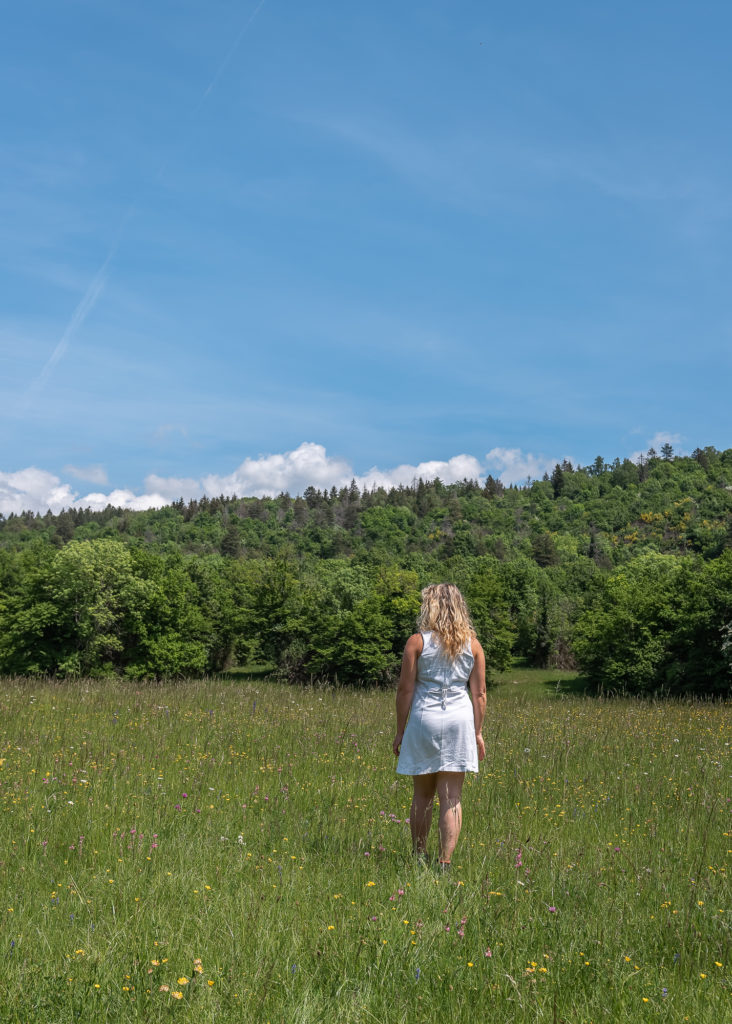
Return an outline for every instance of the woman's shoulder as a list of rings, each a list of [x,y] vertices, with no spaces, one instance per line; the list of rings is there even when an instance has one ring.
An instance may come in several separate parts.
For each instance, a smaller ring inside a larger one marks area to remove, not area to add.
[[[418,655],[422,652],[423,646],[423,634],[419,633],[415,633],[409,637],[405,646],[405,652]]]

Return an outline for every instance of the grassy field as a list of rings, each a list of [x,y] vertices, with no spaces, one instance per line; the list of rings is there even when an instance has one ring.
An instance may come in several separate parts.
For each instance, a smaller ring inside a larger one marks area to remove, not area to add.
[[[409,852],[410,781],[395,776],[392,693],[289,689],[262,679],[191,682],[171,687],[92,681],[70,684],[0,680],[0,1021],[5,1022],[249,1021],[293,1024],[420,1021],[565,1022],[688,1021],[709,1024],[732,1020],[729,859],[732,846],[730,763],[732,705],[609,701],[577,696],[571,676],[515,669],[489,693],[485,732],[488,754],[481,773],[465,781],[463,832],[449,878],[412,862]]]

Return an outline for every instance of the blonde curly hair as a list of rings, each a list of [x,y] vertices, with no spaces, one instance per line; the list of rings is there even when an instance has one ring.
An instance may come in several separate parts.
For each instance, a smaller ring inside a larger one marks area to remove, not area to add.
[[[416,626],[420,632],[434,632],[452,660],[460,654],[468,640],[476,636],[465,600],[459,589],[454,584],[430,584],[421,591],[422,604]]]

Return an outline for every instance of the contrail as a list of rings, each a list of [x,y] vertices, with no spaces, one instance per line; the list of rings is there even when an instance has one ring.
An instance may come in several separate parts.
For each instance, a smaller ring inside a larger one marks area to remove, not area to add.
[[[74,336],[94,307],[105,286],[108,268],[118,248],[123,230],[133,211],[134,205],[130,204],[120,223],[115,239],[104,261],[92,280],[75,310],[60,339],[37,378],[30,384],[25,395],[26,399],[42,390],[56,365],[65,355]],[[255,8],[243,25],[206,88],[201,95],[190,116],[196,115],[221,78],[235,54],[242,40],[267,0],[259,0]],[[163,161],[156,176],[160,177],[165,169],[167,161]]]
[[[102,264],[94,276],[73,313],[61,337],[37,378],[28,387],[26,398],[41,391],[45,385],[53,369],[66,353],[71,341],[94,307],[104,288],[107,276],[107,269],[118,248],[123,230],[133,211],[134,206],[130,205],[121,220],[114,240]]]
[[[190,132],[189,126],[190,122],[201,109],[223,75],[234,56],[244,37],[267,0],[259,0],[256,7],[246,20],[210,81],[194,105],[184,117],[177,133],[178,137],[168,148],[172,151],[176,141],[183,141]],[[157,169],[156,177],[159,181],[163,177],[173,156],[169,155],[163,159]]]
[[[194,109],[193,113],[197,112],[215,87],[218,81],[225,71],[237,50],[243,38],[254,21],[266,0],[259,0],[258,4],[243,26],[210,82],[204,91],[198,103]]]
[[[75,310],[61,338],[37,378],[31,385],[29,390],[36,393],[43,388],[55,366],[65,354],[73,337],[93,308],[104,287],[107,267],[111,259],[111,251],[99,270],[92,280],[85,293]]]

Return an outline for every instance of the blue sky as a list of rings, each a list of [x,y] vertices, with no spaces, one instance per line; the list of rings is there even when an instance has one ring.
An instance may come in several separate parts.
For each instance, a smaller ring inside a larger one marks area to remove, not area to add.
[[[487,3],[449,0],[359,5],[285,0],[63,0],[31,0],[6,11],[0,46],[0,511],[112,502],[137,507],[204,492],[259,493],[358,480],[385,483],[421,476],[497,475],[520,481],[566,456],[582,463],[632,454],[668,437],[679,451],[732,444],[728,407],[732,332],[732,139],[729,129],[731,7],[724,3]]]

